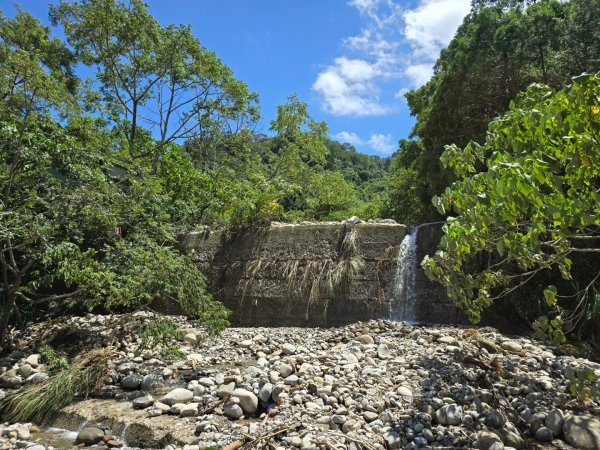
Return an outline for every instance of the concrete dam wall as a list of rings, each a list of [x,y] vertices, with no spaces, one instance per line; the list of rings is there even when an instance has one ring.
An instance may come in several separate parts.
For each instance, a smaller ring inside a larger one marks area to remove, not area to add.
[[[207,230],[182,234],[179,238],[180,249],[191,255],[198,266],[208,277],[210,290],[215,298],[225,304],[232,312],[232,324],[254,326],[331,326],[375,318],[424,322],[450,323],[455,319],[452,304],[446,299],[444,288],[427,280],[419,266],[425,253],[432,253],[439,240],[435,232],[416,231],[416,246],[421,233],[429,239],[422,239],[425,246],[413,252],[421,259],[409,261],[402,260],[410,231],[406,226],[388,221],[369,223],[334,222],[290,224],[273,224],[269,227],[255,229],[233,236],[226,236],[222,232]],[[407,263],[414,265],[414,277],[399,289],[401,265]],[[413,310],[413,317],[401,317],[402,311]],[[398,307],[399,302],[417,302],[407,307]]]

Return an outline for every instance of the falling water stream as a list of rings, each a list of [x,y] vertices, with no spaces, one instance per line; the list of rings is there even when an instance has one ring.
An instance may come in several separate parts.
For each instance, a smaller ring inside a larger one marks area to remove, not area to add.
[[[393,292],[393,297],[390,303],[390,320],[396,322],[417,323],[416,306],[416,275],[417,253],[417,227],[410,229],[409,233],[405,236],[399,247]]]

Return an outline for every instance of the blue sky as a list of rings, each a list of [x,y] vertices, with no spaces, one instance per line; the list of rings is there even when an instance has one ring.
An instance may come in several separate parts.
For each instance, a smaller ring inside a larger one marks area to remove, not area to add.
[[[401,94],[426,82],[441,48],[445,47],[469,10],[470,0],[147,0],[152,14],[164,25],[171,23],[191,24],[194,33],[205,47],[211,50],[260,96],[263,120],[258,130],[266,133],[279,105],[294,92],[308,104],[310,113],[315,119],[327,121],[332,139],[351,143],[361,152],[386,156],[396,150],[399,139],[408,137],[414,121]],[[42,0],[21,0],[19,4],[47,24],[47,2]],[[0,0],[0,9],[11,17],[15,11],[13,0]]]

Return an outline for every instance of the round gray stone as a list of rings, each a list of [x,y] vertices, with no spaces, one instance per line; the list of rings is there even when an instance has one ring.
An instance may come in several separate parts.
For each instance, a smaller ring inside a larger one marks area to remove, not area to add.
[[[600,449],[600,419],[590,416],[577,415],[568,417],[564,422],[563,427],[563,431],[564,439],[571,445],[579,449],[586,450],[596,450]]]
[[[151,392],[164,384],[164,380],[162,374],[157,374],[153,373],[145,376],[142,380],[140,388],[144,391]]]
[[[462,422],[463,414],[462,407],[456,404],[449,404],[443,406],[437,410],[435,414],[437,423],[443,425],[458,425]]]
[[[558,409],[554,409],[547,415],[544,423],[547,428],[551,430],[552,433],[555,438],[561,435],[564,422],[564,414],[562,410]]]
[[[126,389],[138,389],[141,385],[142,380],[139,376],[134,374],[131,374],[124,377],[123,378],[121,382],[122,387]]]
[[[233,403],[227,403],[224,407],[224,414],[229,417],[236,420],[240,418],[245,414],[240,406],[240,405]]]
[[[138,397],[133,400],[133,408],[136,409],[143,409],[148,407],[154,404],[154,398],[150,395],[143,395],[145,396]]]
[[[193,396],[193,392],[189,390],[182,388],[176,388],[171,391],[163,397],[162,396],[161,402],[171,406],[177,403],[188,403],[192,400]]]
[[[401,437],[399,433],[392,431],[387,431],[389,432],[384,433],[383,437],[386,444],[387,448],[391,450],[400,449],[401,445]]]
[[[482,432],[478,438],[475,444],[478,450],[502,450],[505,448],[503,443],[501,439],[496,435],[492,433],[488,432]]]
[[[93,445],[103,440],[105,434],[103,430],[99,428],[95,427],[86,427],[81,430],[77,435],[75,443],[78,444]]]
[[[259,396],[260,400],[264,403],[268,403],[271,399],[271,397],[273,389],[273,384],[269,383],[267,383],[261,387],[259,391]]]
[[[535,434],[535,439],[541,442],[552,442],[553,438],[553,436],[552,431],[548,428],[544,426],[543,426],[539,428],[538,428]]]

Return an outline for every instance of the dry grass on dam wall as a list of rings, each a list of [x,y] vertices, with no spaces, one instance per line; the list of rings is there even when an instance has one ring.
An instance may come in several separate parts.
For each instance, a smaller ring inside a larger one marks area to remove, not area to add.
[[[233,311],[232,324],[259,326],[329,326],[386,316],[392,298],[398,246],[408,231],[404,225],[392,223],[371,223],[345,224],[337,223],[276,224],[227,238],[221,232],[207,231],[180,235],[180,246],[183,251],[191,253],[198,266],[208,275],[211,293]]]

